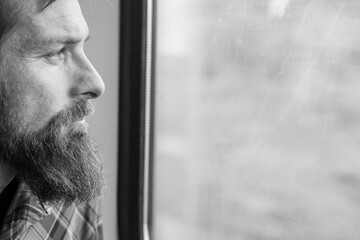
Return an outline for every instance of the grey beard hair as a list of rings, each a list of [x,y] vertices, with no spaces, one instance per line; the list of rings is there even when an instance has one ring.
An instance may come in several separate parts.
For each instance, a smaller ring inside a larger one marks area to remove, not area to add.
[[[84,129],[75,122],[82,119],[93,111],[93,103],[87,100],[79,100],[52,118],[47,126],[36,132],[21,134],[12,133],[9,139],[0,138],[0,160],[12,167],[16,170],[18,178],[26,183],[34,194],[42,203],[55,205],[78,203],[82,204],[94,201],[101,197],[105,183],[102,164],[102,160],[97,147]]]

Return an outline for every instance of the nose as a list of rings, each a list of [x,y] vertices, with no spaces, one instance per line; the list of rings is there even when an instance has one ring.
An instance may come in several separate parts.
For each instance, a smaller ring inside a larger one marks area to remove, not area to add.
[[[101,77],[88,58],[84,54],[82,58],[78,61],[81,63],[76,64],[77,68],[75,76],[76,82],[74,86],[73,90],[71,94],[74,98],[87,99],[94,99],[99,97],[103,94],[105,90],[105,86],[103,81]]]

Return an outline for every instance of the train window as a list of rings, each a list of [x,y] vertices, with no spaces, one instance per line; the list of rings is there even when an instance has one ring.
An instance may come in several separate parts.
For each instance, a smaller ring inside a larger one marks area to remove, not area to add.
[[[210,240],[305,239],[355,239],[359,237],[360,208],[360,101],[360,2],[352,0],[195,0],[158,0],[156,6],[156,41],[154,162],[153,193],[153,240]]]

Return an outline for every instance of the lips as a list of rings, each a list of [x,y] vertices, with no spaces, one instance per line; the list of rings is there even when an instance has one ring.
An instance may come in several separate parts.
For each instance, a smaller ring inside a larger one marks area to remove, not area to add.
[[[78,121],[75,122],[76,125],[80,125],[86,128],[87,129],[89,125],[86,121],[84,117],[82,120]]]

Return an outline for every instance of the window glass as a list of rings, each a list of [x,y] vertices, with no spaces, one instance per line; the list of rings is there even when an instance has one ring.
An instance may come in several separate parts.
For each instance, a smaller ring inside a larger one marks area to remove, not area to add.
[[[156,94],[154,168],[154,240],[196,240],[327,239],[358,239],[360,217],[360,1],[350,0],[195,0],[157,0],[156,49]]]

